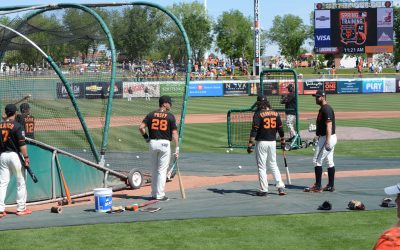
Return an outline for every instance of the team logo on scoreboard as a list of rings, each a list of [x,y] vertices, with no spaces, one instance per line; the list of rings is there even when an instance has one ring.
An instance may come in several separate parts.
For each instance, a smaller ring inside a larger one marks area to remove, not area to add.
[[[340,31],[340,39],[342,44],[349,45],[362,45],[366,42],[367,38],[367,11],[339,11]]]

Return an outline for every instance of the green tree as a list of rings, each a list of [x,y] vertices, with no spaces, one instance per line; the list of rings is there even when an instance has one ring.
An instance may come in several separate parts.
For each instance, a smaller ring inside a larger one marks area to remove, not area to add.
[[[393,27],[395,35],[394,40],[394,61],[395,63],[400,62],[400,7],[396,7],[395,5],[394,10],[394,20]]]
[[[192,50],[193,62],[200,62],[202,59],[206,51],[210,49],[213,40],[212,33],[212,26],[213,24],[211,20],[207,15],[202,4],[198,2],[194,2],[190,3],[183,3],[175,4],[171,7],[171,11],[175,14],[182,23],[187,33],[190,43]],[[176,35],[181,36],[180,33]]]
[[[160,29],[163,19],[159,17],[160,13],[156,9],[143,7],[134,6],[134,7],[128,9],[124,9],[123,14],[119,16],[114,11],[113,16],[113,20],[111,23],[111,28],[115,44],[117,50],[124,55],[130,60],[143,60],[154,48],[157,42]]]
[[[275,16],[273,22],[272,28],[268,31],[268,40],[273,43],[276,43],[279,47],[282,55],[286,57],[288,61],[293,61],[299,58],[299,56],[301,53],[301,47],[304,43],[307,38],[310,37],[310,30],[308,26],[303,24],[302,18],[289,14],[282,16]]]
[[[253,37],[251,28],[252,24],[250,17],[246,17],[238,10],[232,10],[228,12],[224,12],[219,17],[215,26],[215,30],[217,45],[221,52],[226,55],[232,60],[240,57],[245,58],[252,62],[253,56]]]

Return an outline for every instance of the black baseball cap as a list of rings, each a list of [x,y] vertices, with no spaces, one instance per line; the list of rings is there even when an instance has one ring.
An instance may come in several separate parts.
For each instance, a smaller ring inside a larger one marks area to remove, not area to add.
[[[5,113],[7,116],[7,117],[11,116],[15,114],[17,110],[17,108],[15,104],[7,104],[5,108]]]
[[[267,97],[265,95],[261,95],[261,94],[257,96],[257,102],[267,101]]]
[[[312,94],[312,96],[317,97],[326,96],[326,94],[323,90],[319,90],[314,94]]]
[[[172,100],[170,96],[164,95],[165,96],[161,96],[159,99],[159,104],[160,106],[165,103],[170,103],[168,104],[172,105]]]
[[[25,109],[26,110],[30,109],[30,107],[28,103],[22,103],[20,106],[20,110],[22,113]]]

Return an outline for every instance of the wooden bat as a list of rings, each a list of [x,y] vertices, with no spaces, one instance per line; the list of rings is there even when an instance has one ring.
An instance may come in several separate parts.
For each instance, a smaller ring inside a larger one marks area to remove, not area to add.
[[[186,199],[186,196],[182,180],[179,168],[177,161],[175,162],[176,166],[177,175],[178,177],[180,190],[181,196],[182,199]]]
[[[31,94],[29,94],[25,96],[18,101],[14,103],[16,105],[24,101],[29,99],[31,96]]]
[[[62,181],[64,190],[66,195],[67,200],[67,204],[72,204],[72,201],[69,189],[64,176],[62,171],[60,163],[57,154],[55,158],[56,159],[56,163],[59,173],[60,177]]]
[[[287,184],[291,185],[291,180],[289,171],[286,158],[286,152],[284,148],[283,149],[283,156],[286,172],[286,174]]]

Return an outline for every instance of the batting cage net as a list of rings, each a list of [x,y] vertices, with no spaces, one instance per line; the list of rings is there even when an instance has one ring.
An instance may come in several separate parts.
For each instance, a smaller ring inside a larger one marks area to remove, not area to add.
[[[0,22],[20,33],[19,35],[3,28],[0,29],[0,51],[1,61],[0,84],[1,111],[7,103],[28,103],[30,110],[30,114],[34,119],[34,139],[92,161],[98,162],[103,158],[105,166],[118,171],[128,171],[133,168],[147,171],[150,167],[148,145],[137,130],[145,115],[159,107],[158,98],[163,95],[172,96],[172,113],[176,116],[179,129],[183,116],[187,68],[188,62],[187,49],[182,31],[164,9],[162,10],[151,5],[137,5],[133,4],[93,4],[85,8],[77,7],[72,4],[51,5],[35,9],[31,8],[0,12]],[[61,79],[38,49],[20,36],[24,35],[54,60],[70,88],[70,93]],[[114,66],[112,59],[113,51],[116,55]],[[115,80],[111,73],[115,65]],[[114,80],[113,92],[109,90]],[[19,102],[25,95],[30,97]],[[98,18],[86,9],[95,12]],[[107,128],[107,113],[110,115]],[[110,92],[114,95],[109,98]]]
[[[288,149],[295,149],[301,147],[301,139],[299,135],[299,123],[298,105],[297,101],[298,97],[298,85],[296,72],[293,70],[264,70],[260,76],[260,82],[253,82],[251,87],[253,94],[258,95],[262,94],[266,96],[273,110],[278,112],[282,120],[285,134],[285,138],[288,143]],[[243,148],[247,147],[251,128],[253,115],[256,110],[256,95],[254,98],[255,103],[250,108],[242,109],[229,110],[227,116],[228,147]],[[294,105],[290,105],[286,104],[291,96],[294,101]],[[280,143],[277,143],[277,147],[280,148]],[[277,135],[277,142],[279,139],[279,135]],[[293,125],[293,130],[289,129]],[[293,115],[290,117],[287,115]],[[290,120],[288,124],[288,119]]]

